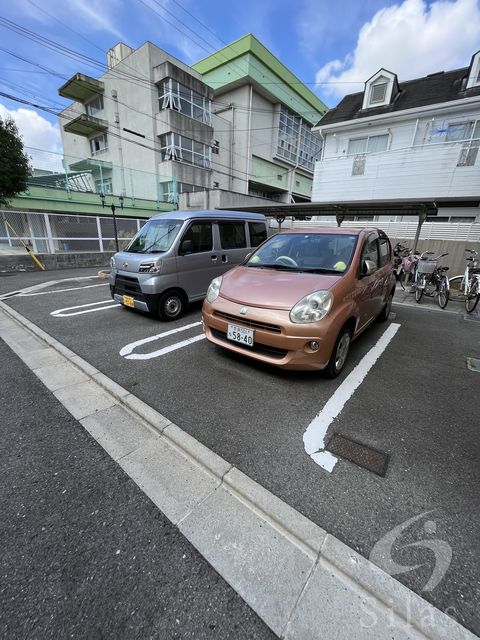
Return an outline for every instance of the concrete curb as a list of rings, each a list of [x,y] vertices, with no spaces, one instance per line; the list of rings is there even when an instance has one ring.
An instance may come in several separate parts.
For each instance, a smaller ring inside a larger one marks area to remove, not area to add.
[[[0,333],[32,370],[165,514],[279,637],[291,640],[310,638],[364,639],[393,637],[397,639],[468,640],[476,637],[458,623],[275,496],[70,350],[0,300]],[[62,381],[52,362],[61,362]]]

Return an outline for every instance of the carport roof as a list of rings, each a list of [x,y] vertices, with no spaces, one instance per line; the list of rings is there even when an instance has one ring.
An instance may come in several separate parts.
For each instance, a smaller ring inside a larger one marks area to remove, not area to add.
[[[230,207],[229,210],[261,213],[267,216],[292,216],[296,217],[313,216],[356,216],[361,217],[375,215],[379,216],[384,215],[435,215],[440,207],[479,206],[480,198],[470,197],[466,198],[412,199],[393,199],[369,201],[343,201],[324,203],[317,202],[282,204],[274,204],[238,207]]]

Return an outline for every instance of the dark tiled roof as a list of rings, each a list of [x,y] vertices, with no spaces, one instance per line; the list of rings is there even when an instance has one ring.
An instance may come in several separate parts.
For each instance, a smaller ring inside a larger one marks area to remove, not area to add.
[[[317,126],[326,125],[398,111],[456,100],[480,94],[480,86],[465,90],[469,67],[447,72],[442,72],[405,82],[399,84],[399,90],[389,105],[366,109],[362,109],[364,92],[347,95],[342,100],[337,107],[326,113],[319,122]]]

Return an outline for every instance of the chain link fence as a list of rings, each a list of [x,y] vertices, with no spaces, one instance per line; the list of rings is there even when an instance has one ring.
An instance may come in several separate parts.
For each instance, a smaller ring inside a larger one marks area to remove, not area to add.
[[[23,212],[15,211],[0,211],[0,253],[7,254],[14,254],[24,251],[22,242],[29,246],[34,253],[48,254],[88,252],[111,252],[116,250],[113,222],[112,217]],[[148,219],[117,217],[116,221],[120,250],[125,247],[141,227]]]

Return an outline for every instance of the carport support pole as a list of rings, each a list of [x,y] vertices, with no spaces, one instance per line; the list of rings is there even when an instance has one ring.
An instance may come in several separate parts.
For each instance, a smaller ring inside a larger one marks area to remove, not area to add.
[[[425,209],[419,214],[419,218],[416,233],[412,250],[413,253],[417,250],[417,246],[421,230],[422,224],[426,221],[427,217],[427,213]]]

